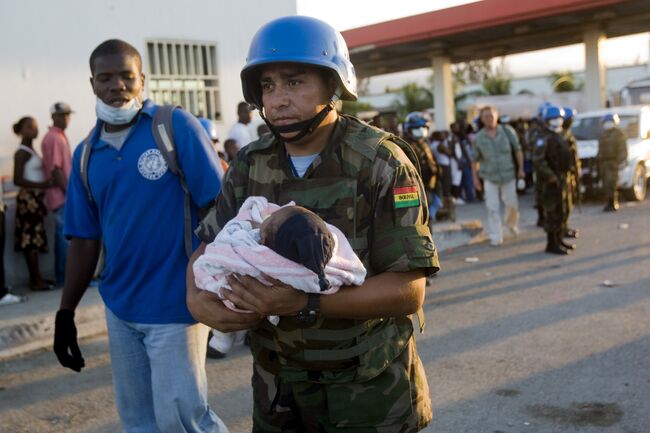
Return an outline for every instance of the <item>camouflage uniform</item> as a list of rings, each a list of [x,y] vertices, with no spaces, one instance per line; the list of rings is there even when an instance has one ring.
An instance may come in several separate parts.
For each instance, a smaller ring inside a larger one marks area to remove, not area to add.
[[[615,127],[608,130],[603,131],[598,141],[598,155],[597,155],[599,175],[602,181],[603,194],[607,203],[613,205],[617,205],[618,201],[617,191],[618,179],[618,172],[620,167],[627,159],[627,152],[626,137],[623,131],[619,127]]]
[[[535,161],[534,155],[536,151],[537,146],[544,142],[545,137],[547,133],[547,129],[539,126],[532,129],[530,133],[530,141],[534,146],[532,150],[533,156],[533,169],[535,176],[535,183],[534,187],[535,199],[534,201],[535,207],[538,211],[539,217],[538,225],[543,225],[543,206],[542,202],[543,192],[543,183],[540,179],[540,173],[538,169],[538,165]]]
[[[250,333],[253,358],[254,432],[405,432],[417,432],[431,421],[431,404],[425,372],[417,354],[410,317],[396,317],[366,320],[319,318],[314,325],[306,325],[289,316],[284,316],[276,327],[265,321]],[[343,231],[368,271],[368,278],[384,272],[423,269],[428,275],[439,270],[438,257],[431,238],[424,188],[416,169],[388,134],[349,117],[340,116],[329,144],[314,161],[302,179],[293,176],[284,145],[268,134],[240,151],[224,178],[222,195],[196,232],[204,242],[210,242],[223,225],[234,216],[247,196],[263,196],[275,203],[284,204],[291,200],[308,208]],[[404,191],[413,191],[411,196],[395,196]]]
[[[581,163],[578,155],[577,142],[570,129],[564,130],[564,138],[568,144],[571,151],[571,167],[567,174],[567,184],[568,192],[565,206],[568,211],[564,214],[563,223],[563,229],[567,229],[569,216],[574,204],[579,198],[579,180],[581,172]]]
[[[572,203],[567,184],[568,175],[573,165],[571,160],[575,158],[570,146],[563,136],[547,129],[546,137],[538,139],[533,157],[538,176],[537,181],[542,189],[541,201],[544,212],[544,228],[547,233],[553,233],[560,232],[563,228],[563,222],[567,220]],[[557,185],[553,185],[548,182],[554,175],[558,181]]]

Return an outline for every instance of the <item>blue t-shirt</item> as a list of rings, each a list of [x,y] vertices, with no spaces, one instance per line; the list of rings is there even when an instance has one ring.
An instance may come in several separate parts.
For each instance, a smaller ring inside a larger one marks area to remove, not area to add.
[[[105,264],[100,279],[99,291],[107,307],[120,319],[131,322],[157,324],[194,322],[186,306],[185,274],[188,261],[184,246],[184,194],[178,177],[170,172],[154,140],[152,133],[152,118],[158,106],[146,100],[138,119],[120,150],[99,139],[99,134],[102,123],[98,122],[91,140],[92,146],[88,169],[88,179],[92,196],[90,201],[79,173],[82,146],[78,146],[74,153],[72,169],[67,193],[64,232],[67,237],[102,240],[105,254]],[[196,118],[183,110],[175,110],[172,120],[178,163],[185,176],[192,200],[192,227],[197,225],[197,209],[208,205],[219,194],[221,169],[216,155],[207,136]],[[198,239],[194,236],[194,248],[198,247]]]

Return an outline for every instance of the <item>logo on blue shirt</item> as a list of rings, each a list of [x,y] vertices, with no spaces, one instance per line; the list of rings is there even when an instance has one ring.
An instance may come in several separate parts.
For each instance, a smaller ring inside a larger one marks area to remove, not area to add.
[[[168,169],[168,166],[159,149],[149,149],[142,153],[138,160],[138,170],[142,176],[149,180],[158,180],[165,174]]]

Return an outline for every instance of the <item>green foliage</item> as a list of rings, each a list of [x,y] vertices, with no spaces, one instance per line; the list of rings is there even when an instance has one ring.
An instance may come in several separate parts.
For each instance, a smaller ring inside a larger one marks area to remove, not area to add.
[[[414,111],[422,111],[433,107],[433,94],[429,89],[417,85],[416,83],[410,82],[402,87],[400,93],[401,98],[394,101],[394,103],[398,109],[399,117],[402,118],[407,114]]]
[[[358,112],[373,110],[375,108],[371,104],[357,101],[349,101],[345,100],[347,101],[342,101],[342,107],[341,112],[349,115],[356,116]]]
[[[583,86],[583,83],[578,81],[573,73],[569,71],[563,71],[559,72],[553,72],[549,78],[552,87],[554,92],[568,92],[581,90]]]

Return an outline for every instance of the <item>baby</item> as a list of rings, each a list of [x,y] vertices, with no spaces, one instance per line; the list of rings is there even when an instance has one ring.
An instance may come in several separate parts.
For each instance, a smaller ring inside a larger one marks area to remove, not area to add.
[[[230,289],[225,276],[233,273],[255,277],[264,284],[271,285],[263,276],[267,275],[306,293],[332,294],[345,285],[361,285],[365,278],[366,270],[341,231],[325,222],[314,213],[292,202],[282,207],[270,203],[262,197],[249,197],[242,206],[237,216],[227,223],[212,243],[207,246],[205,252],[193,265],[197,287],[217,294],[224,300],[224,304],[235,311],[243,311],[223,297],[222,291]],[[213,330],[213,338],[210,342],[210,346],[222,353],[226,353],[232,345],[234,333],[226,334]],[[268,317],[276,325],[279,317]]]

